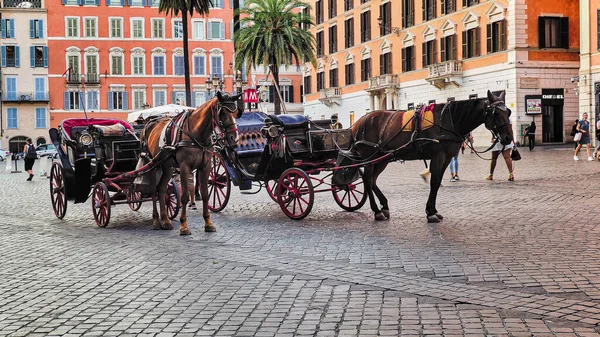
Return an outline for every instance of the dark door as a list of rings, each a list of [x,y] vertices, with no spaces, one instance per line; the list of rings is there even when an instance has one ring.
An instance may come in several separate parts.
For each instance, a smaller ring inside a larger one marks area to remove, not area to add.
[[[563,142],[563,105],[542,105],[542,142],[548,143]]]

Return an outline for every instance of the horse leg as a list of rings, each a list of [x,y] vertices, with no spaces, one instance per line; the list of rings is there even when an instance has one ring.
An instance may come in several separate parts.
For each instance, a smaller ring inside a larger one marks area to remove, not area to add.
[[[376,183],[379,175],[384,171],[388,164],[388,162],[384,162],[375,164],[374,165],[372,180],[373,182],[372,187],[373,191],[379,200],[382,207],[381,211],[386,219],[390,218],[389,210],[388,201]]]
[[[203,216],[205,223],[205,232],[216,232],[216,228],[210,218],[210,214],[208,206],[208,202],[209,198],[208,193],[208,182],[211,165],[206,165],[198,170],[199,174],[197,176],[199,183],[201,197],[202,203]]]
[[[201,171],[197,169],[196,171],[195,190],[194,189],[195,194],[194,198],[197,200],[200,200],[201,196],[200,195],[200,187]]]
[[[381,211],[380,211],[374,198],[373,191],[373,179],[372,181],[373,173],[373,165],[368,165],[365,169],[363,177],[363,181],[365,186],[365,193],[367,193],[369,198],[371,208],[374,213],[375,220],[379,221],[385,219],[385,217]]]
[[[439,222],[443,219],[442,215],[437,212],[436,205],[437,194],[441,183],[443,174],[447,168],[453,156],[449,155],[446,155],[446,153],[436,153],[430,163],[431,178],[430,181],[430,192],[426,206],[426,210],[427,218],[428,222],[433,223]]]
[[[157,201],[157,197],[158,193],[156,188],[151,194],[152,198],[153,214],[153,224],[152,229],[155,230],[160,230],[161,228],[159,215],[156,204]],[[153,172],[149,173],[151,175],[150,182],[151,186],[156,186],[156,173]]]
[[[160,218],[161,228],[167,230],[173,229],[171,221],[168,217],[167,213],[166,202],[168,184],[171,179],[172,173],[172,166],[167,164],[162,166],[163,173],[159,181],[158,186],[158,198],[160,210]]]
[[[190,200],[190,193],[189,189],[190,185],[188,182],[191,171],[189,166],[182,164],[180,167],[180,176],[182,192],[181,199],[181,205],[180,228],[180,235],[190,235],[191,233],[187,224],[187,205]]]

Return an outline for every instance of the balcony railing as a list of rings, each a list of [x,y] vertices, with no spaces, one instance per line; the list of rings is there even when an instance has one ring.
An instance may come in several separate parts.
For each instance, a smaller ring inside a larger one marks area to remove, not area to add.
[[[66,75],[66,83],[69,84],[77,84],[81,83],[81,74],[71,72]]]
[[[48,102],[49,100],[49,92],[19,92],[17,93],[6,93],[6,95],[2,97],[2,101],[7,102],[19,103]]]
[[[42,8],[42,0],[1,0],[2,8]]]
[[[443,88],[448,84],[453,84],[458,86],[462,86],[462,79],[463,75],[462,66],[462,61],[458,60],[452,60],[428,66],[428,74],[427,81],[431,84],[435,86],[439,89]]]
[[[329,106],[332,104],[336,104],[341,105],[341,89],[337,87],[332,87],[330,88],[326,88],[319,91],[320,95],[320,96],[319,100],[323,103]]]
[[[85,74],[85,83],[88,84],[99,84],[100,82],[100,78],[99,74]]]
[[[395,88],[398,84],[398,75],[388,74],[376,76],[369,79],[369,86],[367,91],[371,91],[380,90],[388,88]]]

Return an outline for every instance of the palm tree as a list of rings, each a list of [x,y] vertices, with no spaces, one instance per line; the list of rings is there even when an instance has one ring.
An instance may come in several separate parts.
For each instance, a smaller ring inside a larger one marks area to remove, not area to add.
[[[183,40],[184,64],[185,87],[186,93],[186,105],[191,107],[191,87],[190,76],[189,55],[188,32],[188,13],[190,17],[195,13],[201,15],[205,15],[209,13],[210,8],[213,5],[211,0],[160,0],[159,11],[161,13],[165,13],[165,15],[178,16],[180,12],[182,18]]]
[[[301,0],[245,0],[245,7],[239,11],[242,17],[240,21],[242,28],[234,35],[236,69],[240,71],[241,67],[245,62],[248,71],[261,65],[272,72],[275,87],[279,88],[279,70],[281,66],[289,67],[293,64],[297,65],[307,61],[316,67],[315,44],[315,37],[306,29],[313,24],[312,19],[308,16],[301,13],[302,8],[311,8],[309,4]],[[274,95],[274,102],[275,114],[281,114],[281,104],[279,95]]]

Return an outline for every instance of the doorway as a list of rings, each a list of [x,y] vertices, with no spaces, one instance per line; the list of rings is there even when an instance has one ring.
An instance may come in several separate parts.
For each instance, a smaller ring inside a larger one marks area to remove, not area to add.
[[[563,125],[563,105],[542,105],[542,141],[545,143],[562,143],[564,138]]]
[[[23,136],[18,136],[11,138],[9,141],[9,152],[14,153],[18,153],[23,152],[24,147],[26,143],[27,137]]]

